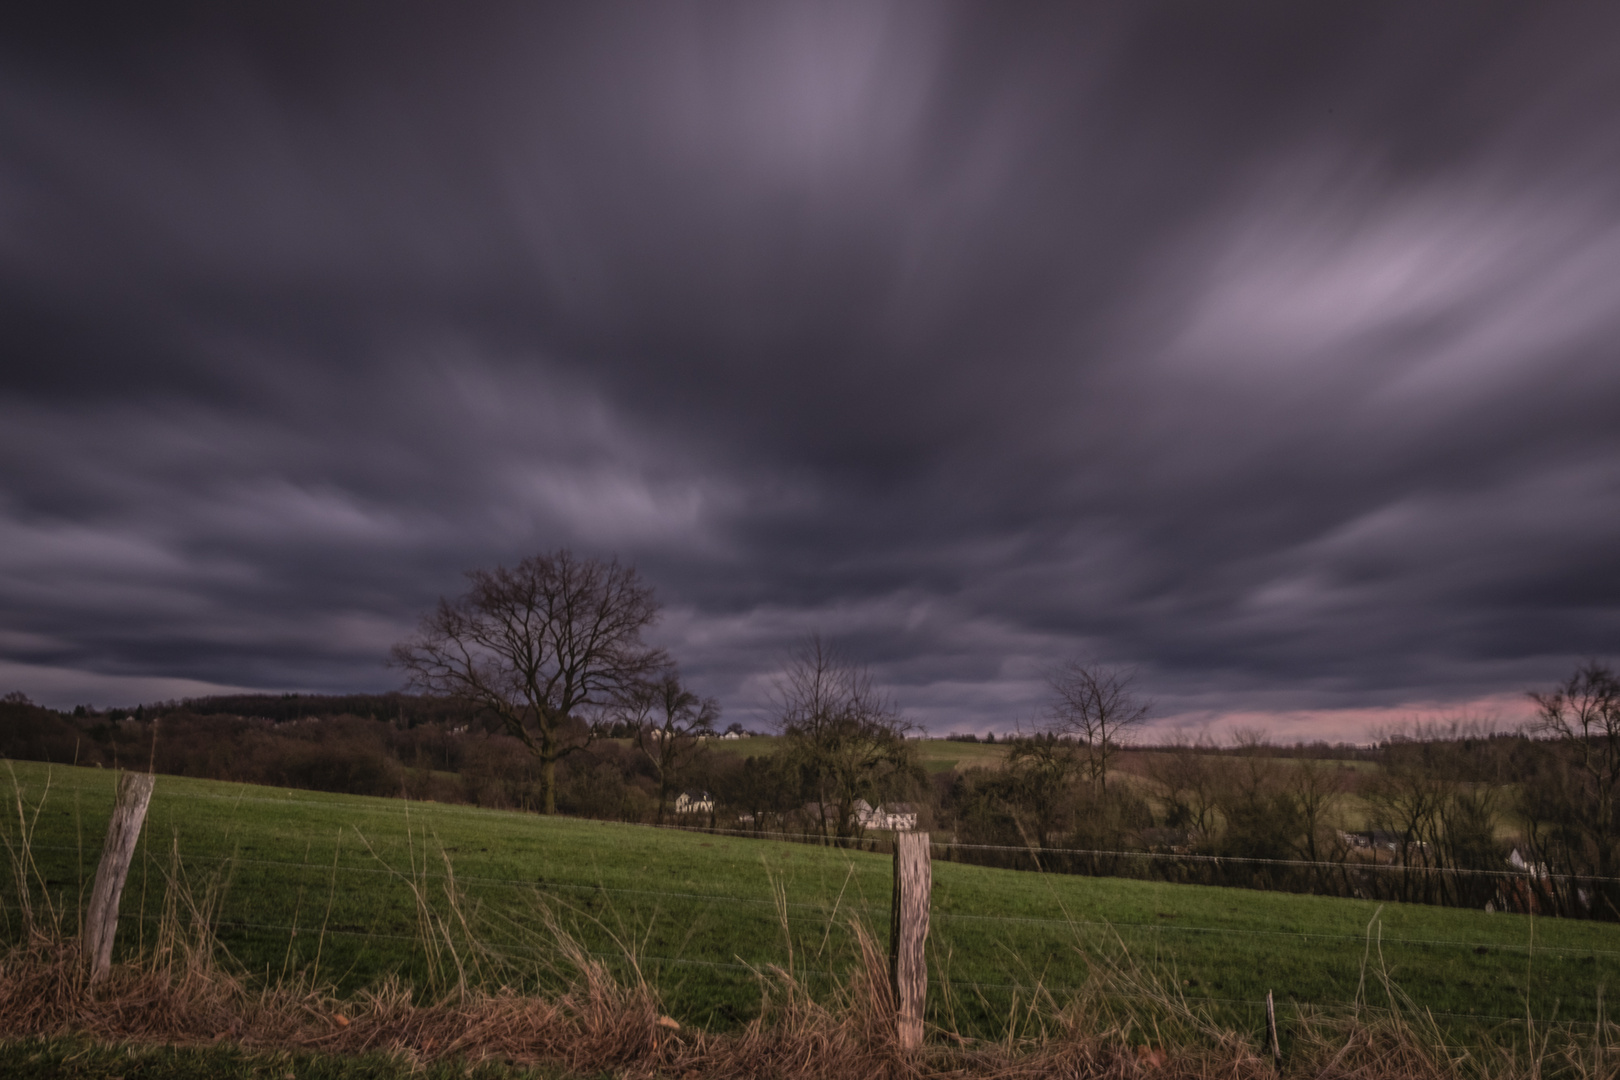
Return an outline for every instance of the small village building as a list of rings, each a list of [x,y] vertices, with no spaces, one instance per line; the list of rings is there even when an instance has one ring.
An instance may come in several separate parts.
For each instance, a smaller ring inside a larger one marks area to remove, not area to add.
[[[874,807],[862,799],[857,799],[853,807],[857,822],[862,828],[891,831],[910,831],[916,829],[917,813],[915,806],[908,803],[896,803],[884,804]]]
[[[862,830],[909,831],[916,829],[918,816],[916,808],[911,804],[898,802],[874,807],[864,799],[856,799],[850,807],[850,819],[855,826]],[[802,806],[802,813],[809,822],[816,825],[825,820],[828,825],[837,828],[839,809],[836,804],[811,802]]]
[[[675,813],[680,814],[712,813],[715,807],[713,795],[705,791],[689,790],[680,793],[677,797],[675,803]]]
[[[1514,847],[1507,857],[1506,862],[1510,868],[1533,878],[1547,878],[1549,871],[1546,863],[1527,858],[1518,847]]]
[[[883,816],[884,824],[876,827],[884,828],[894,831],[914,831],[917,825],[918,815],[916,807],[909,803],[898,802],[881,805],[876,812]]]

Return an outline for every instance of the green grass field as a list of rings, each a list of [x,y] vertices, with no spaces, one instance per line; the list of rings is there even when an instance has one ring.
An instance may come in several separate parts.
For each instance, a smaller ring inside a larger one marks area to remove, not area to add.
[[[914,739],[909,741],[917,753],[919,762],[928,773],[944,772],[949,769],[965,770],[973,766],[998,767],[1005,763],[1007,748],[1002,744],[969,743],[937,739]],[[741,740],[710,739],[707,745],[715,752],[733,755],[762,757],[775,753],[782,740],[777,736],[763,735]]]
[[[219,939],[243,968],[271,977],[301,969],[348,992],[395,971],[424,985],[429,978],[412,882],[442,912],[447,858],[488,943],[520,961],[540,945],[538,903],[560,903],[591,950],[616,957],[615,935],[632,946],[676,1018],[708,1028],[730,1028],[756,1014],[759,990],[750,966],[790,964],[813,990],[827,990],[847,972],[852,950],[844,921],[856,914],[885,937],[891,862],[882,855],[464,807],[264,788],[159,776],[138,859],[126,888],[119,943],[129,949],[151,938],[172,849],[195,896],[219,892]],[[1001,1035],[1013,999],[1040,982],[1060,998],[1086,978],[1088,958],[1126,948],[1133,960],[1230,1022],[1252,1028],[1267,988],[1282,1002],[1341,1006],[1355,997],[1376,905],[1358,901],[1122,880],[1038,875],[935,861],[930,1007],[936,1019],[973,1035]],[[1392,904],[1377,914],[1383,964],[1417,1004],[1443,1014],[1495,1018],[1592,1019],[1601,986],[1612,988],[1620,974],[1620,929],[1612,925]],[[28,809],[45,797],[31,845],[41,876],[70,921],[98,857],[115,783],[111,772],[17,763],[0,770],[5,836],[19,842],[13,775]],[[19,933],[15,884],[0,885],[6,934]],[[785,932],[772,886],[787,903]],[[1384,999],[1369,976],[1373,1004]]]
[[[1006,762],[1007,748],[1004,744],[984,744],[932,739],[914,741],[920,762],[929,773],[940,772],[954,768],[962,771],[974,767],[998,768]]]

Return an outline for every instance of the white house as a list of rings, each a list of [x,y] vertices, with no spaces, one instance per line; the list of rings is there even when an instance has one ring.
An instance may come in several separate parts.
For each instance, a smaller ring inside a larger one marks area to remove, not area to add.
[[[1549,871],[1546,863],[1528,859],[1523,855],[1518,847],[1514,847],[1506,859],[1507,864],[1513,869],[1534,878],[1547,878]]]
[[[864,800],[857,799],[853,807],[857,821],[862,828],[895,831],[909,831],[915,829],[917,821],[917,810],[909,803],[893,803],[873,807]]]
[[[882,827],[894,831],[911,831],[916,828],[918,817],[916,808],[910,803],[897,802],[880,806],[877,811],[885,816],[885,823]]]
[[[675,802],[675,810],[676,814],[701,813],[712,813],[714,809],[714,800],[712,795],[705,791],[688,790],[679,794]]]

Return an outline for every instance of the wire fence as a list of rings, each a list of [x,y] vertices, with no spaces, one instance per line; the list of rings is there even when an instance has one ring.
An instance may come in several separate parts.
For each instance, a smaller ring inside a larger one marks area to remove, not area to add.
[[[1457,867],[1421,863],[1287,859],[1123,849],[1044,847],[1028,845],[998,845],[931,839],[930,846],[935,850],[996,852],[1037,860],[1059,857],[1071,857],[1187,863],[1221,866],[1253,866],[1297,869],[1301,868],[1418,874],[1422,873],[1516,880],[1532,878],[1551,881],[1620,884],[1620,877],[1497,869]],[[811,832],[755,831],[703,826],[664,824],[645,827],[676,831],[752,839],[763,839],[885,853],[891,850],[889,838],[877,836],[844,838]]]
[[[592,959],[611,965],[662,966],[690,967],[741,973],[752,977],[758,975],[770,965],[641,954],[629,958],[620,952],[586,951]],[[215,925],[222,930],[255,930],[293,935],[312,932],[313,927],[240,921],[221,921]],[[1183,995],[1192,1004],[1211,1004],[1256,1011],[1265,1009],[1263,1000],[1205,995]],[[1473,1012],[1453,1012],[1430,1009],[1429,1015],[1455,1020],[1524,1023],[1526,1016]],[[957,981],[951,984],[954,990],[1028,992],[1038,987],[1029,983],[999,983],[976,981]],[[416,942],[417,936],[325,927],[317,932],[331,936]],[[820,980],[839,981],[847,977],[847,972],[796,966],[790,974],[795,978],[811,977]],[[1297,1002],[1293,1004],[1327,1012],[1352,1010],[1370,1007],[1341,1002]],[[1054,995],[1077,994],[1090,990],[1087,986],[1074,984],[1040,984],[1038,988]],[[1588,1028],[1598,1026],[1599,1021],[1568,1019],[1554,1021],[1537,1019],[1538,1023],[1556,1022],[1562,1025]],[[1145,1001],[1161,1000],[1158,996],[1144,993],[1133,994],[1113,990],[1108,996]],[[505,945],[504,949],[542,955],[547,951],[537,946]],[[145,914],[131,917],[149,923],[160,921],[161,915]],[[1385,944],[1398,940],[1385,938]]]
[[[672,966],[734,972],[752,977],[760,975],[769,965],[643,954],[627,957],[621,953],[586,951],[591,958],[609,965]],[[219,930],[254,930],[291,935],[312,932],[313,927],[238,921],[216,922]],[[1209,1004],[1258,1012],[1264,1009],[1264,1000],[1203,995],[1184,995],[1185,1000],[1194,1005]],[[1498,1023],[1524,1023],[1526,1016],[1473,1012],[1455,1012],[1425,1009],[1433,1017],[1467,1021],[1488,1021]],[[957,980],[951,984],[953,990],[1029,992],[1038,987],[1029,983],[1001,983]],[[416,936],[326,927],[316,932],[330,936],[415,942]],[[796,966],[791,973],[795,979],[810,978],[837,982],[847,977],[847,972]],[[1341,1002],[1295,1002],[1291,1004],[1331,1013],[1378,1007]],[[1040,984],[1039,988],[1052,995],[1079,994],[1091,989],[1083,985]],[[1540,1023],[1554,1022],[1569,1027],[1594,1028],[1600,1021],[1566,1019],[1554,1021],[1536,1020]],[[1107,996],[1143,1001],[1161,1000],[1157,995],[1112,991]],[[503,948],[542,956],[547,951],[536,946],[508,945]],[[146,914],[125,917],[153,924],[161,919],[160,915]]]
[[[877,926],[888,906],[858,898],[830,903],[790,899],[785,895],[753,896],[628,885],[458,873],[449,868],[429,871],[419,859],[406,869],[385,865],[375,849],[362,855],[357,847],[352,857],[372,860],[373,866],[349,862],[270,858],[241,854],[185,852],[182,861],[189,866],[246,867],[307,879],[305,885],[357,879],[368,882],[406,881],[544,895],[594,895],[649,901],[671,910],[698,905],[723,908],[729,913],[753,911],[767,919],[786,909],[828,921],[838,912],[865,914]],[[1052,949],[1082,933],[1125,939],[1227,938],[1348,947],[1424,948],[1467,953],[1508,953],[1530,961],[1537,957],[1586,958],[1609,965],[1620,958],[1620,949],[1553,945],[1486,939],[1392,936],[1266,928],[955,911],[948,901],[934,908],[936,947],[950,950],[955,944],[952,926],[973,927],[983,936],[1010,940],[996,930],[1017,931]],[[325,925],[320,928],[289,922],[224,916],[214,923],[218,933],[298,936],[318,933],[355,941],[421,945],[420,935],[382,926]],[[1044,872],[1053,856],[1167,858],[1157,853],[1067,849],[1031,849],[941,841],[932,844],[936,851],[1027,857]],[[753,979],[769,962],[643,952],[633,961],[655,967],[693,968]],[[1084,984],[961,980],[951,984],[959,991],[1002,994],[1030,991],[1035,984],[1052,994],[1082,993]],[[822,839],[800,835],[666,825],[677,832],[803,843]],[[1228,863],[1299,868],[1338,867],[1337,863],[1176,855],[1171,858],[1212,865]],[[1526,1016],[1487,1011],[1428,1010],[1434,1016],[1480,1024],[1526,1020]],[[1199,1005],[1251,1010],[1261,1007],[1256,999],[1200,994],[1186,997]],[[38,842],[30,848],[41,855],[85,857],[83,845]],[[838,981],[846,976],[833,969],[799,965],[792,974],[822,981]],[[143,847],[144,869],[163,871],[164,856],[151,850]],[[1298,1001],[1299,1005],[1327,1011],[1350,1007],[1345,1001]],[[515,941],[501,941],[503,951],[538,953],[540,949]],[[594,950],[590,954],[608,962],[624,961],[624,953]],[[1510,872],[1480,871],[1481,878],[1515,877]],[[143,911],[130,917],[146,923],[160,917]],[[372,899],[382,894],[380,886],[360,886]],[[1567,1019],[1556,1022],[1590,1026],[1590,1021]],[[1542,1023],[1554,1021],[1555,1014],[1533,1018]]]
[[[1521,869],[1450,865],[1431,858],[1422,844],[1405,845],[1406,852],[1383,862],[1374,851],[1344,859],[1289,859],[1139,849],[1052,847],[977,843],[949,839],[931,839],[931,845],[944,859],[1008,869],[1088,876],[1123,877],[1353,898],[1620,921],[1620,876],[1558,872],[1534,864]],[[892,851],[892,839],[875,834],[839,838],[814,831],[799,832],[666,823],[649,826],[664,830],[882,852]],[[185,792],[168,796],[233,804],[324,805],[321,793],[288,788],[286,796],[251,795],[245,787],[237,793]],[[433,814],[488,815],[506,813],[528,818],[519,811],[495,811],[471,806],[432,803]],[[368,808],[369,813],[384,812],[408,817],[424,804],[388,799]]]
[[[782,908],[826,914],[830,909],[828,904],[723,894],[622,887],[597,884],[426,871],[408,872],[386,867],[265,859],[232,855],[187,855],[187,862],[270,867],[330,874],[380,875],[386,878],[409,876],[416,880],[545,893],[567,892],[707,903],[725,903],[763,909]],[[935,909],[931,916],[935,920],[1042,926],[1057,929],[1116,930],[1274,938],[1298,941],[1364,942],[1365,934],[1333,934],[1310,931],[1188,925],[1176,923],[976,914]],[[1424,938],[1384,936],[1377,939],[1384,945],[1456,948],[1473,951],[1484,949],[1528,954],[1570,955],[1620,958],[1620,949],[1575,948],[1489,940]],[[79,849],[63,845],[36,845],[35,849],[70,853]],[[844,904],[845,910],[877,911],[873,905]],[[161,862],[156,856],[147,856],[154,865]]]
[[[1329,942],[1352,947],[1444,949],[1464,953],[1506,953],[1525,957],[1589,957],[1616,966],[1620,950],[1572,947],[1497,940],[1380,936],[1242,927],[976,913],[934,909],[935,948],[949,950],[956,944],[950,926],[965,924],[984,929],[1010,928],[1035,929],[1047,947],[1059,947],[1081,933],[1129,941],[1144,935],[1158,942],[1189,936],[1260,939],[1316,945]],[[757,911],[769,918],[783,907],[825,919],[840,905],[716,892],[702,892],[418,871],[414,876],[394,869],[312,861],[247,858],[227,855],[188,855],[186,864],[243,865],[301,875],[317,886],[334,878],[397,879],[529,892],[539,895],[590,894],[654,901],[677,916],[683,905],[719,906],[732,918],[739,909]],[[389,942],[409,948],[421,945],[421,933],[390,928],[219,918],[213,931],[229,941],[245,933],[285,940],[327,936],[361,943]],[[749,982],[771,963],[639,952],[632,961],[644,969],[683,968],[730,974]],[[1058,997],[1086,992],[1083,983],[968,979],[952,983],[953,993],[1001,996],[1040,991]],[[1259,1000],[1183,992],[1186,1003],[1198,1008],[1217,1007],[1251,1012],[1260,1007]],[[1428,1009],[1433,1016],[1461,1022],[1491,1024],[1526,1019],[1500,1012]],[[848,973],[800,964],[792,969],[793,977],[828,984],[839,983]],[[842,903],[844,913],[864,915],[875,925],[887,913],[886,904]],[[540,957],[546,948],[504,939],[493,945],[500,953]],[[1344,1001],[1310,1000],[1293,1003],[1327,1013],[1352,1008]],[[625,954],[593,950],[589,954],[606,963],[626,963]],[[165,855],[147,852],[147,869],[164,869]],[[78,850],[68,845],[53,845],[39,850],[66,853]],[[161,917],[149,912],[127,917],[150,923]],[[1556,1015],[1535,1016],[1537,1023],[1554,1022]],[[1567,1020],[1558,1023],[1591,1024],[1587,1021]],[[364,886],[375,896],[377,886]]]
[[[1431,857],[1425,844],[1404,845],[1407,854],[1381,861],[1376,851],[1337,860],[1278,858],[1135,849],[1050,847],[975,843],[947,839],[930,842],[947,860],[1007,869],[1087,876],[1129,878],[1374,900],[1620,921],[1620,876],[1553,872],[1538,864],[1515,869],[1450,865]],[[873,851],[892,850],[892,840],[881,836],[838,837],[814,832],[767,832],[688,825],[658,825],[665,829]]]
[[[600,884],[553,881],[540,878],[505,878],[427,870],[405,871],[389,867],[255,858],[250,856],[189,854],[186,861],[236,866],[258,866],[332,874],[377,875],[387,878],[410,877],[419,881],[541,892],[567,892],[742,905],[770,909],[785,906],[791,909],[827,913],[829,904],[721,894],[610,886]],[[1310,931],[1186,925],[1175,923],[973,914],[935,909],[932,919],[1047,926],[1057,929],[1140,930],[1305,940],[1362,942],[1365,934],[1328,934]],[[1620,949],[1571,948],[1499,941],[1400,937],[1379,937],[1382,944],[1500,950],[1533,954],[1583,955],[1620,958]],[[77,847],[68,845],[33,845],[34,851],[79,852]],[[843,905],[873,911],[872,905]],[[155,865],[162,861],[149,853],[148,861]]]
[[[1620,876],[1555,872],[1546,870],[1467,867],[1408,861],[1379,862],[1375,858],[1344,860],[1307,860],[1134,849],[1053,847],[989,844],[931,838],[930,845],[936,850],[996,853],[1026,859],[1076,858],[1206,865],[1220,867],[1248,866],[1265,868],[1338,870],[1401,875],[1437,875],[1517,881],[1531,879],[1557,883],[1620,884]],[[845,838],[812,831],[737,829],[707,825],[631,823],[585,818],[606,825],[638,824],[647,828],[749,839],[771,840],[885,853],[892,851],[890,838],[872,833]],[[521,811],[503,811],[452,803],[421,803],[406,799],[384,799],[369,807],[367,813],[420,814],[425,805],[436,815],[455,813],[477,816],[506,813],[528,819],[534,815]],[[286,805],[290,802],[324,807],[323,793],[289,788],[286,796],[229,795],[203,792],[165,793],[165,797],[232,803]]]

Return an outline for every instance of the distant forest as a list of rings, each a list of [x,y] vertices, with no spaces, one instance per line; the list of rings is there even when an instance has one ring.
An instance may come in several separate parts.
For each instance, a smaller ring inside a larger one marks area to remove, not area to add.
[[[0,756],[20,760],[153,770],[157,773],[340,793],[402,797],[506,809],[537,810],[538,766],[525,746],[482,709],[455,699],[398,693],[366,695],[229,695],[147,704],[132,708],[49,710],[13,693],[0,702]],[[561,761],[559,807],[563,813],[628,821],[652,820],[656,809],[657,773],[649,757],[625,740],[634,733],[626,724],[604,725],[599,739]],[[729,754],[722,763],[697,753],[684,780],[695,786],[724,786],[725,773],[743,766]],[[576,721],[575,737],[583,743],[587,725]]]

